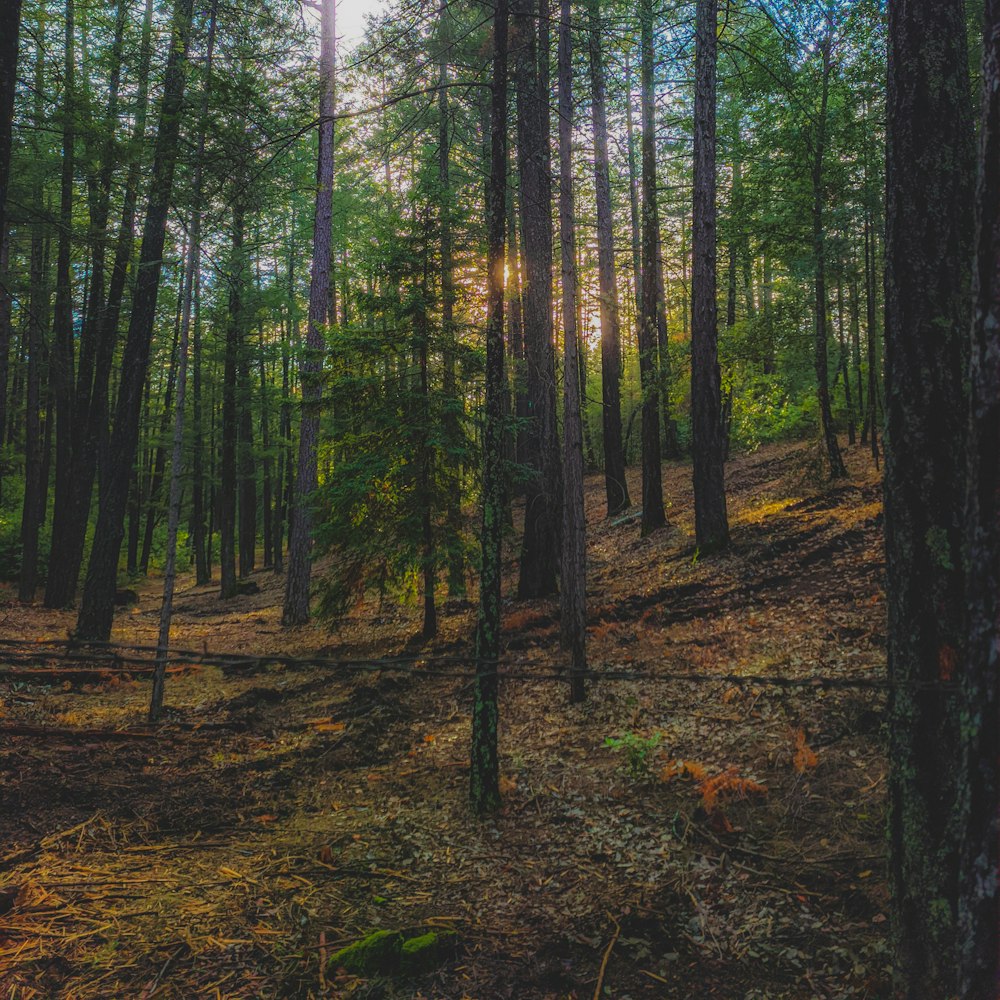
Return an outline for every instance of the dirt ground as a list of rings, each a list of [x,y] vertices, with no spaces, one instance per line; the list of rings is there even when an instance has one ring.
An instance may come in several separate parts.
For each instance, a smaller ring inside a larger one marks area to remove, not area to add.
[[[637,521],[607,523],[600,476],[588,479],[590,663],[595,671],[632,671],[643,679],[592,684],[585,704],[571,707],[562,681],[511,679],[501,684],[503,809],[493,820],[476,821],[467,808],[470,683],[418,663],[404,673],[272,666],[228,671],[196,665],[167,679],[168,722],[157,732],[142,729],[150,690],[145,679],[74,679],[40,686],[0,669],[0,998],[517,998],[803,998],[890,997],[884,846],[884,695],[876,688],[772,687],[754,677],[880,679],[885,663],[881,494],[878,475],[861,449],[849,449],[850,479],[830,486],[817,474],[815,449],[800,443],[733,458],[727,471],[733,544],[726,554],[704,558],[694,548],[689,466],[665,467],[669,528],[642,540]],[[342,656],[467,655],[475,616],[471,601],[441,602],[441,635],[426,648],[418,644],[419,608],[368,601],[334,634],[318,624],[292,630],[279,626],[282,578],[258,571],[259,593],[220,603],[214,590],[180,581],[173,641],[178,647],[230,652]],[[339,971],[330,957],[378,928],[417,934],[444,927],[458,932],[453,946],[421,977],[365,977]],[[509,602],[505,610],[508,669],[548,676],[560,665],[557,602]],[[0,591],[0,638],[34,640],[66,636],[74,615],[18,605],[11,587]],[[115,622],[118,642],[154,642],[159,582],[151,578]],[[663,679],[663,674],[740,675],[748,682]],[[38,646],[37,662],[71,667]]]

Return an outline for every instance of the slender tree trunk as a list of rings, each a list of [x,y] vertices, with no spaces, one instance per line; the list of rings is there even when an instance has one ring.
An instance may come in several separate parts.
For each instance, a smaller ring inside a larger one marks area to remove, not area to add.
[[[75,159],[75,43],[74,0],[65,0],[63,133],[58,245],[52,350],[50,357],[50,379],[56,403],[56,443],[54,525],[61,528],[71,514],[74,505],[73,454],[75,414],[74,369],[73,275],[71,270],[73,198]],[[64,544],[58,531],[53,539],[53,553],[59,552]],[[54,564],[50,564],[49,580],[55,580]],[[47,587],[45,604],[54,607]]]
[[[717,307],[716,284],[717,250],[716,157],[716,101],[718,0],[698,0],[696,36],[693,233],[692,238],[692,359],[691,392],[693,472],[696,541],[701,553],[716,551],[728,545],[729,535],[724,476],[725,439],[723,433],[720,374],[717,351]]]
[[[470,797],[472,811],[480,816],[495,811],[500,805],[498,754],[498,665],[501,637],[501,611],[502,541],[504,512],[503,427],[504,400],[507,390],[504,368],[504,271],[505,193],[507,169],[507,74],[508,0],[497,0],[494,10],[492,92],[490,125],[491,151],[486,196],[488,246],[487,267],[486,390],[483,466],[480,592],[476,634],[476,677],[474,686],[471,741]]]
[[[837,439],[830,398],[828,362],[829,325],[826,283],[826,255],[824,164],[827,127],[829,84],[832,66],[832,53],[833,39],[831,22],[820,44],[822,60],[821,104],[814,137],[814,158],[812,170],[813,205],[812,209],[813,231],[815,306],[815,364],[821,425],[832,479],[847,476]]]
[[[41,225],[32,226],[29,271],[29,307],[27,315],[27,364],[25,418],[25,453],[24,460],[25,480],[20,537],[22,554],[18,596],[22,602],[33,602],[37,587],[39,544],[39,533],[44,514],[45,497],[42,478],[41,401],[41,370],[45,336],[45,318],[48,314],[48,295],[45,285],[45,249]],[[39,44],[36,57],[35,76],[36,113],[40,111],[44,79],[44,48]],[[40,176],[34,183],[33,203],[41,205],[43,200]]]
[[[116,415],[110,443],[111,464],[102,496],[77,628],[82,638],[108,640],[113,622],[117,566],[122,541],[129,475],[136,455],[142,394],[148,366],[167,219],[173,187],[174,169],[179,148],[179,135],[192,16],[192,0],[177,0],[171,31],[171,44],[166,66],[160,124],[154,151],[151,185],[127,339],[123,353]]]
[[[439,15],[441,55],[439,61],[439,81],[441,85],[438,96],[439,126],[438,177],[440,188],[441,317],[443,344],[443,390],[447,403],[445,433],[449,444],[446,461],[446,504],[445,521],[448,529],[447,566],[448,592],[450,597],[462,597],[466,591],[462,509],[462,469],[454,453],[462,445],[462,425],[464,418],[464,396],[458,392],[455,365],[456,328],[454,316],[455,302],[452,221],[453,197],[450,176],[450,152],[451,148],[449,92],[449,59],[451,43],[449,4],[442,0]]]
[[[12,126],[16,88],[21,10],[21,0],[8,0],[0,8],[0,234],[6,231],[5,209],[12,141]]]
[[[958,917],[959,965],[959,995],[970,1000],[994,1000],[1000,993],[1000,889],[996,876],[1000,859],[1000,701],[998,653],[1000,649],[1000,385],[1000,123],[1000,2],[985,0],[982,120],[980,134],[970,376],[971,403],[968,443],[968,488],[966,514],[968,640],[963,682],[963,750],[960,876]]]
[[[640,319],[638,328],[640,380],[642,391],[642,490],[643,506],[641,528],[643,536],[663,526],[666,522],[662,494],[661,461],[659,433],[657,360],[657,321],[658,299],[657,264],[659,237],[656,171],[653,24],[652,0],[640,0],[642,141],[642,295]]]
[[[298,625],[308,621],[312,539],[311,497],[318,485],[317,454],[321,392],[320,378],[323,362],[330,276],[329,270],[334,170],[333,147],[333,117],[335,105],[335,0],[322,0],[321,19],[319,151],[317,167],[317,189],[314,226],[314,246],[306,342],[300,365],[302,408],[300,423],[298,461],[295,485],[294,516],[290,532],[285,596],[282,621],[286,625]]]
[[[639,192],[641,181],[636,162],[635,139],[633,117],[633,91],[630,54],[630,46],[625,47],[626,112],[626,131],[629,179],[630,218],[633,282],[633,293],[636,333],[636,340],[638,344],[642,310],[642,297],[641,252]],[[621,353],[618,360],[621,369]]]
[[[604,69],[601,47],[601,33],[600,0],[588,0],[589,59],[592,95],[592,118],[594,134],[594,166],[596,199],[601,340],[602,412],[606,495],[608,517],[615,516],[631,505],[626,478],[622,430],[620,388],[621,378],[620,364],[621,354],[618,290],[614,256],[614,242],[610,179]]]
[[[515,0],[511,12],[517,98],[517,122],[521,225],[524,266],[522,270],[526,382],[530,417],[524,436],[526,454],[518,459],[531,470],[525,493],[525,521],[518,592],[520,598],[540,597],[556,592],[560,548],[561,514],[561,474],[556,422],[556,393],[553,338],[551,174],[548,167],[549,151],[548,89],[542,89],[541,79],[547,78],[548,46],[535,44],[539,34],[547,35],[547,17],[540,20],[536,31],[535,0]]]
[[[662,240],[657,225],[656,274],[657,302],[656,315],[657,371],[657,386],[659,406],[663,424],[662,457],[672,461],[681,458],[675,423],[671,414],[670,403],[670,393],[673,381],[666,308],[666,299],[662,253]]]
[[[887,215],[885,276],[886,396],[885,509],[890,697],[889,869],[901,994],[913,1000],[935,1000],[956,995],[956,909],[958,848],[955,821],[962,718],[958,702],[935,686],[964,665],[963,510],[965,505],[969,280],[973,241],[973,183],[975,159],[964,11],[962,0],[900,0],[890,6],[887,111]]]
[[[255,463],[253,429],[252,384],[251,368],[246,343],[246,330],[242,328],[238,352],[238,376],[237,399],[239,415],[238,440],[239,510],[239,574],[242,579],[248,576],[255,569],[257,529],[257,488]]]
[[[849,347],[845,330],[845,310],[843,280],[839,277],[837,289],[839,367],[843,382],[846,408],[848,417],[848,443],[852,446],[856,444],[856,430],[855,411],[852,396],[849,366]]]
[[[578,370],[577,285],[572,150],[573,126],[571,8],[570,0],[561,0],[558,46],[559,133],[560,187],[559,210],[562,272],[562,309],[564,325],[564,440],[565,492],[563,507],[561,612],[561,636],[563,648],[570,654],[571,702],[583,701],[585,694],[584,676],[586,671],[586,545],[583,477],[584,473],[580,381],[572,375]]]
[[[229,309],[224,360],[219,495],[220,571],[220,598],[231,599],[237,592],[237,525],[238,401],[240,356],[242,351],[244,312],[244,224],[243,209],[238,196],[233,206],[232,256],[229,280]]]

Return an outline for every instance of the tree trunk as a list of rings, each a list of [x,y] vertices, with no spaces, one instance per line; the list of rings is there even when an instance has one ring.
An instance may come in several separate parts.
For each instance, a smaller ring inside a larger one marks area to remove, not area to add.
[[[717,351],[717,310],[716,101],[718,0],[698,0],[697,8],[694,130],[694,180],[692,251],[693,255],[692,280],[691,413],[696,542],[701,553],[716,551],[728,545],[729,535],[724,476],[725,440],[723,434],[720,375]]]
[[[524,434],[525,454],[518,459],[531,471],[525,489],[525,519],[518,592],[520,598],[540,597],[556,592],[561,530],[561,475],[556,424],[556,393],[553,338],[551,176],[547,167],[549,142],[548,93],[539,82],[547,75],[548,47],[536,45],[535,0],[515,0],[511,12],[517,98],[517,124],[523,266],[522,270],[526,384],[530,418]],[[538,32],[544,28],[547,38],[547,17],[538,22]]]
[[[439,126],[438,177],[440,188],[441,318],[444,362],[443,389],[446,401],[445,433],[448,444],[446,452],[446,504],[445,521],[448,529],[447,556],[448,593],[450,597],[463,597],[466,591],[462,509],[462,469],[455,453],[462,445],[462,425],[464,418],[464,396],[458,392],[455,367],[456,326],[454,318],[455,298],[452,222],[453,197],[450,178],[450,110],[448,92],[451,35],[449,21],[451,17],[446,0],[442,0],[439,14],[440,38],[439,81],[441,85],[438,95]]]
[[[12,125],[16,88],[21,10],[21,0],[7,0],[0,8],[0,233],[6,232],[6,221],[5,210],[12,141]]]
[[[820,43],[822,58],[821,104],[815,132],[812,177],[813,206],[812,210],[813,230],[815,310],[815,333],[814,360],[816,373],[821,426],[830,467],[831,478],[841,478],[847,474],[840,451],[831,409],[828,363],[829,324],[826,286],[825,235],[824,210],[825,206],[824,172],[829,86],[832,64],[832,23]]]
[[[486,196],[488,249],[487,266],[486,392],[483,463],[480,593],[476,633],[476,677],[474,686],[471,736],[470,801],[473,812],[480,816],[495,811],[500,805],[498,754],[498,659],[500,654],[502,553],[501,549],[504,513],[503,428],[504,400],[507,390],[504,368],[504,275],[505,191],[507,175],[507,73],[508,1],[497,0],[494,10],[492,92],[490,126],[491,150]]]
[[[986,0],[982,116],[980,134],[970,376],[971,404],[968,443],[968,491],[965,538],[968,552],[966,595],[969,610],[966,666],[963,679],[963,796],[959,828],[964,832],[960,860],[959,905],[959,995],[970,1000],[992,1000],[1000,994],[1000,890],[996,876],[1000,859],[1000,699],[998,661],[1000,646],[1000,362],[1000,103],[1000,1]]]
[[[600,0],[588,0],[589,58],[592,95],[592,116],[594,135],[594,166],[596,199],[601,343],[602,395],[602,413],[606,496],[608,517],[612,517],[627,509],[631,505],[626,479],[621,416],[620,325],[617,280],[614,257],[614,240],[610,180],[604,68],[601,47],[601,33]]]
[[[663,526],[666,522],[662,494],[661,461],[659,431],[657,359],[657,322],[658,300],[657,263],[659,234],[656,175],[653,22],[651,0],[640,0],[642,143],[642,295],[640,319],[638,326],[640,381],[642,392],[641,438],[642,450],[642,513],[641,532],[645,535]]]
[[[586,531],[584,509],[584,472],[580,380],[574,376],[578,369],[577,285],[572,150],[573,129],[571,7],[570,0],[561,0],[558,46],[559,135],[560,185],[559,210],[562,273],[562,310],[564,325],[564,440],[565,492],[563,507],[562,544],[561,631],[562,646],[570,655],[570,699],[576,703],[585,697],[586,647]]]
[[[955,995],[957,833],[955,825],[960,718],[957,701],[936,687],[964,663],[963,510],[965,501],[966,379],[970,261],[972,256],[974,146],[964,13],[962,0],[900,0],[889,7],[889,63],[887,107],[887,213],[885,291],[886,435],[885,500],[890,698],[889,868],[900,984],[907,998],[933,1000]]]
[[[290,528],[286,585],[282,622],[286,625],[304,624],[309,619],[309,596],[311,569],[312,525],[311,497],[317,487],[317,449],[322,389],[320,379],[322,369],[329,298],[332,201],[334,174],[333,119],[335,104],[335,57],[336,53],[335,0],[322,0],[321,19],[319,149],[317,167],[317,191],[314,222],[314,245],[306,342],[300,363],[302,405],[294,501],[294,515]]]
[[[73,277],[71,269],[73,196],[75,161],[75,51],[74,0],[65,0],[63,132],[58,244],[52,349],[50,356],[50,381],[54,393],[56,413],[56,450],[53,524],[60,529],[71,515],[74,504],[73,457],[75,415],[74,370],[75,366],[73,304]],[[57,531],[52,539],[54,555],[62,550],[64,542]],[[50,562],[49,581],[63,580],[63,574],[54,572],[55,564]],[[47,586],[45,604],[49,607],[57,606]]]
[[[232,255],[229,279],[229,314],[227,326],[224,360],[219,495],[220,577],[220,597],[226,600],[237,594],[237,504],[238,410],[239,368],[242,348],[244,313],[243,292],[244,246],[244,220],[242,202],[237,194],[233,207]]]
[[[116,415],[110,443],[111,462],[102,494],[77,630],[82,638],[106,640],[111,636],[118,561],[122,540],[129,479],[138,443],[141,400],[147,373],[167,221],[173,186],[174,169],[179,148],[179,136],[192,16],[192,0],[177,0],[171,31],[171,43],[166,66],[160,123],[154,151],[151,184],[127,338],[123,354]]]

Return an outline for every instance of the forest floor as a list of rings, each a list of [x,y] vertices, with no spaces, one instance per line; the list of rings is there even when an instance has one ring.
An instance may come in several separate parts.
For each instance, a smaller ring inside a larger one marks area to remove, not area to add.
[[[612,526],[603,516],[603,481],[588,478],[590,662],[594,670],[628,670],[648,678],[594,684],[584,705],[569,705],[563,682],[509,679],[501,684],[502,811],[490,821],[475,820],[468,810],[469,683],[415,669],[352,674],[320,667],[229,671],[198,665],[167,680],[168,725],[142,735],[150,686],[143,680],[25,684],[0,676],[0,997],[131,998],[252,997],[591,998],[740,998],[889,997],[884,847],[886,764],[881,690],[770,686],[753,677],[879,679],[885,670],[881,482],[863,449],[849,450],[850,479],[824,484],[812,445],[769,446],[728,463],[732,546],[725,554],[700,559],[694,548],[689,466],[665,467],[669,527],[643,540],[636,521]],[[260,593],[220,603],[214,590],[180,581],[173,641],[180,647],[341,657],[468,653],[475,618],[471,601],[444,603],[438,640],[419,646],[419,609],[367,602],[337,631],[280,628],[281,579],[259,571]],[[367,978],[339,971],[329,957],[378,928],[415,935],[452,928],[454,942],[422,976]],[[507,602],[505,614],[507,654],[523,673],[551,674],[559,663],[557,602]],[[0,638],[60,638],[73,626],[73,615],[20,606],[10,588],[0,591]],[[118,615],[115,640],[155,642],[158,580],[142,585],[139,605]],[[748,683],[661,679],[667,673],[743,675]],[[634,736],[634,769],[605,739]],[[42,736],[15,726],[55,726]]]

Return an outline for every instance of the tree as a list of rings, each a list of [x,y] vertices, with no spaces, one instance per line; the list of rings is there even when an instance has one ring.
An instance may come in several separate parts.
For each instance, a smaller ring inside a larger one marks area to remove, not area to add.
[[[899,975],[907,996],[929,1000],[954,994],[957,848],[953,832],[960,723],[955,703],[935,688],[964,661],[962,521],[966,478],[963,462],[967,409],[964,385],[968,329],[974,156],[964,12],[962,0],[898,0],[889,7],[886,277],[885,282],[886,446],[885,491],[890,696],[889,799],[890,869]]]
[[[124,533],[124,519],[131,471],[138,446],[143,389],[146,381],[168,214],[171,202],[175,167],[178,155],[188,47],[191,33],[193,0],[177,0],[173,15],[158,132],[154,150],[152,176],[127,337],[123,353],[116,414],[110,442],[111,466],[102,487],[97,523],[77,627],[79,637],[107,641],[111,632],[119,555]]]
[[[503,421],[507,391],[504,363],[504,318],[505,194],[507,175],[507,86],[508,0],[496,0],[493,23],[493,57],[490,122],[490,169],[486,191],[488,239],[487,268],[486,389],[483,466],[480,592],[476,631],[476,675],[474,684],[471,741],[470,798],[473,811],[481,816],[494,811],[500,804],[498,753],[498,661],[500,653],[501,611],[502,543],[504,508],[504,444]]]
[[[581,416],[580,380],[572,375],[578,371],[577,287],[574,190],[573,185],[572,138],[573,125],[571,8],[569,0],[561,0],[558,44],[560,198],[559,202],[564,338],[564,445],[565,493],[563,503],[562,548],[561,630],[562,646],[570,652],[571,700],[580,702],[584,697],[584,674],[586,670],[586,531],[584,508],[584,487],[583,432]]]
[[[986,0],[978,183],[976,193],[975,265],[973,270],[967,501],[966,514],[968,633],[963,681],[963,736],[961,844],[958,921],[959,961],[959,995],[973,1000],[994,999],[1000,979],[1000,891],[996,877],[1000,855],[998,836],[1000,829],[1000,698],[998,666],[1000,607],[1000,449],[1000,333],[1000,2]]]
[[[594,165],[597,224],[601,338],[602,412],[607,510],[609,517],[621,513],[631,504],[625,475],[625,459],[622,438],[620,390],[621,349],[618,292],[614,255],[614,240],[609,161],[604,69],[601,45],[602,24],[599,0],[588,0],[588,44],[592,99],[592,117],[594,137]]]
[[[518,592],[521,598],[541,597],[556,592],[561,518],[561,475],[556,422],[556,399],[552,307],[552,267],[553,261],[551,177],[548,161],[549,133],[548,88],[541,83],[547,77],[548,47],[537,43],[543,27],[547,35],[548,15],[535,19],[535,0],[513,0],[511,14],[517,106],[517,144],[520,185],[519,203],[523,253],[522,302],[527,397],[530,417],[524,436],[525,454],[517,458],[530,470],[525,492],[525,517]]]
[[[641,310],[638,327],[640,382],[642,394],[642,535],[648,534],[666,524],[663,501],[658,407],[657,338],[657,320],[659,297],[658,269],[659,221],[657,198],[654,81],[653,17],[651,0],[640,0],[641,66],[642,154],[642,283]]]
[[[12,125],[14,110],[21,13],[21,0],[8,0],[0,11],[0,239],[6,231],[5,209],[10,162]]]
[[[317,186],[314,219],[313,254],[305,351],[300,366],[302,389],[302,414],[299,431],[299,446],[294,498],[294,513],[289,538],[285,599],[282,620],[285,625],[303,624],[308,620],[312,538],[312,515],[310,504],[318,483],[317,458],[319,411],[322,389],[320,381],[330,298],[331,231],[334,172],[335,61],[336,55],[335,0],[322,0],[321,18],[319,147],[316,172]]]
[[[716,100],[718,0],[699,0],[697,8],[694,140],[694,193],[692,247],[692,366],[691,383],[693,475],[695,506],[696,543],[703,553],[715,551],[728,545],[728,527],[724,480],[724,444],[721,414],[721,384],[717,357],[716,234]]]

